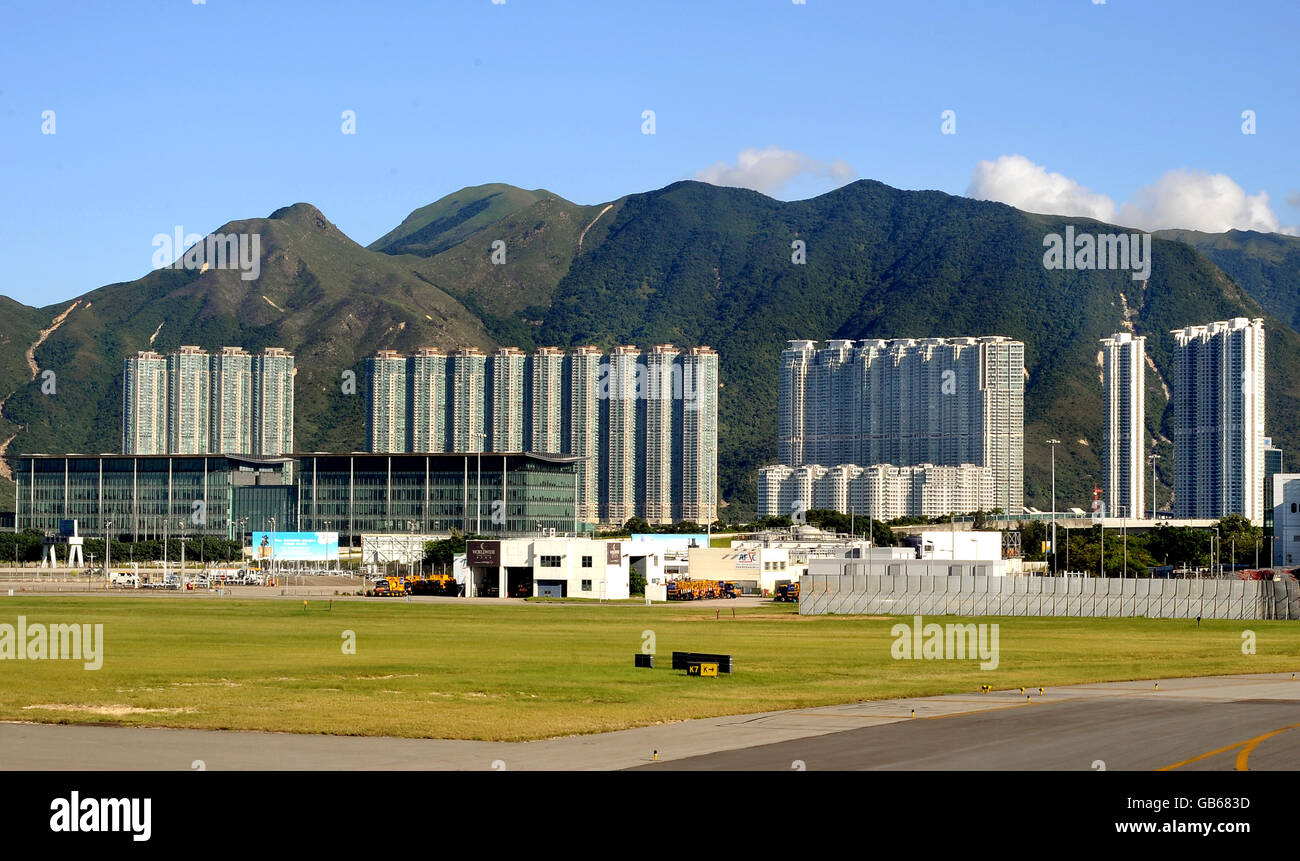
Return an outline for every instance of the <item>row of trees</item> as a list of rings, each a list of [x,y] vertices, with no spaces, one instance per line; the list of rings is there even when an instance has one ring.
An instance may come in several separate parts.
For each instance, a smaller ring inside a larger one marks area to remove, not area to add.
[[[1271,548],[1261,529],[1239,515],[1230,515],[1217,522],[1218,547],[1211,553],[1215,538],[1215,530],[1161,524],[1150,530],[1125,534],[1113,528],[1104,532],[1104,571],[1109,576],[1117,576],[1124,570],[1126,551],[1128,576],[1143,576],[1148,568],[1162,566],[1178,568],[1205,568],[1214,563],[1250,567],[1271,565]],[[1103,561],[1102,531],[1100,527],[1065,529],[1059,524],[1057,528],[1058,555],[1052,566],[1056,570],[1100,572]],[[1050,559],[1050,554],[1044,554],[1044,544],[1050,540],[1050,522],[1036,520],[1020,522],[1022,555],[1030,561]]]
[[[242,543],[211,536],[195,536],[190,538],[172,537],[166,543],[166,558],[176,562],[181,557],[183,547],[187,562],[228,562],[242,559]],[[27,530],[19,533],[0,531],[0,565],[38,562],[42,559],[43,537],[39,530]],[[128,542],[114,540],[111,545],[113,565],[125,565],[133,562],[146,562],[164,559],[164,542],[160,540]],[[97,565],[103,563],[105,542],[102,538],[85,538],[83,545],[83,556],[88,565],[93,558]],[[56,559],[66,565],[69,547],[65,542],[55,546]]]

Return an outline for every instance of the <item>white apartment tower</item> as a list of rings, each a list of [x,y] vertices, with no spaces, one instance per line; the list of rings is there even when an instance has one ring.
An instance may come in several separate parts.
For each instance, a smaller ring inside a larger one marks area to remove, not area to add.
[[[569,429],[566,453],[577,455],[583,458],[578,464],[577,520],[592,523],[599,522],[600,390],[601,351],[595,346],[578,347],[568,358]]]
[[[788,348],[782,353],[780,374],[778,382],[778,412],[779,416],[778,439],[778,463],[793,466],[802,465],[805,461],[805,436],[807,429],[806,415],[808,375],[816,354],[816,342],[807,340],[791,340]]]
[[[294,380],[296,372],[294,355],[281,348],[268,346],[263,352],[252,357],[252,453],[264,456],[281,456],[294,452]]]
[[[524,407],[525,403],[525,368],[527,356],[523,351],[512,347],[501,347],[490,358],[487,380],[489,388],[488,399],[491,404],[491,433],[488,450],[496,452],[523,452],[525,443]]]
[[[409,388],[411,452],[448,452],[448,399],[447,395],[448,357],[444,351],[436,348],[421,348],[407,360],[407,369]]]
[[[634,346],[619,346],[612,350],[602,370],[605,375],[601,388],[603,421],[601,471],[602,519],[608,523],[624,523],[637,513],[637,426],[639,349]]]
[[[210,372],[209,353],[196,346],[183,346],[167,356],[167,369],[168,389],[167,452],[173,454],[205,454],[210,444],[209,414],[210,404]]]
[[[1146,456],[1145,437],[1145,338],[1124,332],[1102,339],[1103,424],[1102,481],[1106,517],[1143,518],[1146,498],[1144,481]]]
[[[167,361],[162,355],[149,351],[142,351],[124,360],[123,395],[123,429],[122,450],[123,454],[165,454],[167,449]]]
[[[564,351],[555,347],[542,347],[535,351],[532,357],[531,378],[531,403],[529,451],[543,453],[560,453],[566,450],[563,421],[566,411],[564,397],[564,374],[565,362]]]
[[[995,494],[991,506],[1016,515],[1023,507],[1023,435],[1024,343],[999,336],[980,337],[878,340],[836,340],[820,351],[814,341],[792,341],[782,355],[778,389],[778,454],[781,465],[796,467],[806,464],[910,467],[924,465],[958,467],[967,464],[990,469]]]
[[[407,360],[393,350],[380,350],[374,357],[367,360],[367,450],[371,452],[407,452],[408,441],[407,434]]]
[[[690,348],[683,358],[682,439],[681,519],[704,525],[717,519],[717,446],[719,358],[717,352],[706,346]]]
[[[209,409],[210,441],[208,451],[215,453],[252,454],[252,387],[252,356],[242,348],[229,346],[210,356],[210,404]]]
[[[680,351],[671,344],[660,344],[651,348],[646,358],[646,381],[645,404],[643,517],[650,524],[671,524],[673,520],[674,477],[677,451],[675,421],[675,406],[682,398],[682,373],[677,361]]]
[[[1262,319],[1236,318],[1172,331],[1175,341],[1173,398],[1175,462],[1175,516],[1189,518],[1219,518],[1235,512],[1262,526],[1263,520],[1265,388],[1265,335]]]
[[[450,359],[448,385],[451,400],[450,427],[450,449],[456,452],[477,452],[485,450],[487,433],[485,404],[486,400],[486,355],[476,347],[464,347],[453,352]]]

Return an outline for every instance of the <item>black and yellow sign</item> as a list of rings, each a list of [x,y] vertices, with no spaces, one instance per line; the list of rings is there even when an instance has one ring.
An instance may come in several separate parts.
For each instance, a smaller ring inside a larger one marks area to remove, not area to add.
[[[687,665],[687,676],[700,676],[717,677],[719,668],[717,663],[713,662],[698,662]]]

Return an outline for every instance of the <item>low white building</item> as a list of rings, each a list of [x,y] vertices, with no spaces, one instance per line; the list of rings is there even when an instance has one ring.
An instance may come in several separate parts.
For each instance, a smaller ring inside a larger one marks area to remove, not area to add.
[[[519,597],[542,596],[616,600],[630,598],[630,575],[635,570],[649,584],[663,581],[663,549],[637,542],[556,536],[468,541],[466,551],[467,595],[471,597]]]
[[[1269,501],[1273,507],[1273,529],[1272,564],[1279,567],[1300,565],[1300,474],[1277,473],[1272,476],[1273,499]]]

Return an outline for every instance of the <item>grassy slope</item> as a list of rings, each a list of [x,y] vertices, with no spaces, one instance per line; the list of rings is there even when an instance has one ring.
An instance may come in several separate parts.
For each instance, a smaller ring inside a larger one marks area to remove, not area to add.
[[[742,608],[734,619],[715,620],[713,610],[681,607],[485,606],[367,602],[311,602],[306,612],[298,601],[161,598],[15,598],[7,600],[2,621],[103,623],[106,653],[102,669],[89,673],[73,661],[0,661],[0,719],[452,738],[514,740],[607,730],[700,717],[894,697],[975,691],[985,682],[999,688],[1241,672],[1296,671],[1300,631],[1294,624],[1251,621],[1258,638],[1258,655],[1241,655],[1241,622],[1166,620],[999,619],[1000,667],[985,673],[970,661],[897,661],[890,656],[892,618],[798,617],[792,607]],[[631,666],[645,630],[654,630],[661,665],[674,649],[734,654],[737,674],[698,680],[668,669],[642,670]],[[123,706],[164,711],[95,714],[86,708]],[[344,655],[340,647],[344,630],[356,632],[356,655]]]
[[[449,249],[483,228],[514,212],[528,207],[540,200],[556,197],[545,190],[526,190],[499,183],[464,188],[410,213],[397,227],[368,246],[372,250],[390,254],[411,254],[427,257]]]
[[[256,281],[243,281],[235,271],[158,270],[132,282],[109,285],[93,292],[36,354],[41,366],[58,369],[59,397],[43,397],[36,382],[19,388],[5,412],[28,427],[15,443],[18,451],[112,451],[120,446],[122,359],[133,351],[150,348],[150,337],[158,331],[151,348],[163,353],[183,344],[197,344],[209,349],[238,344],[251,350],[280,345],[297,354],[295,436],[298,449],[355,451],[363,445],[364,358],[385,347],[407,350],[426,345],[490,347],[494,343],[477,318],[449,295],[416,276],[399,258],[368,251],[347,238],[314,207],[300,203],[263,218],[231,223],[221,231],[261,234],[262,272]],[[355,395],[342,395],[340,374],[350,368],[360,381]]]
[[[1162,230],[1155,235],[1186,243],[1208,258],[1250,293],[1267,311],[1295,328],[1300,328],[1300,237],[1286,235],[1234,230],[1218,234],[1187,230]]]

